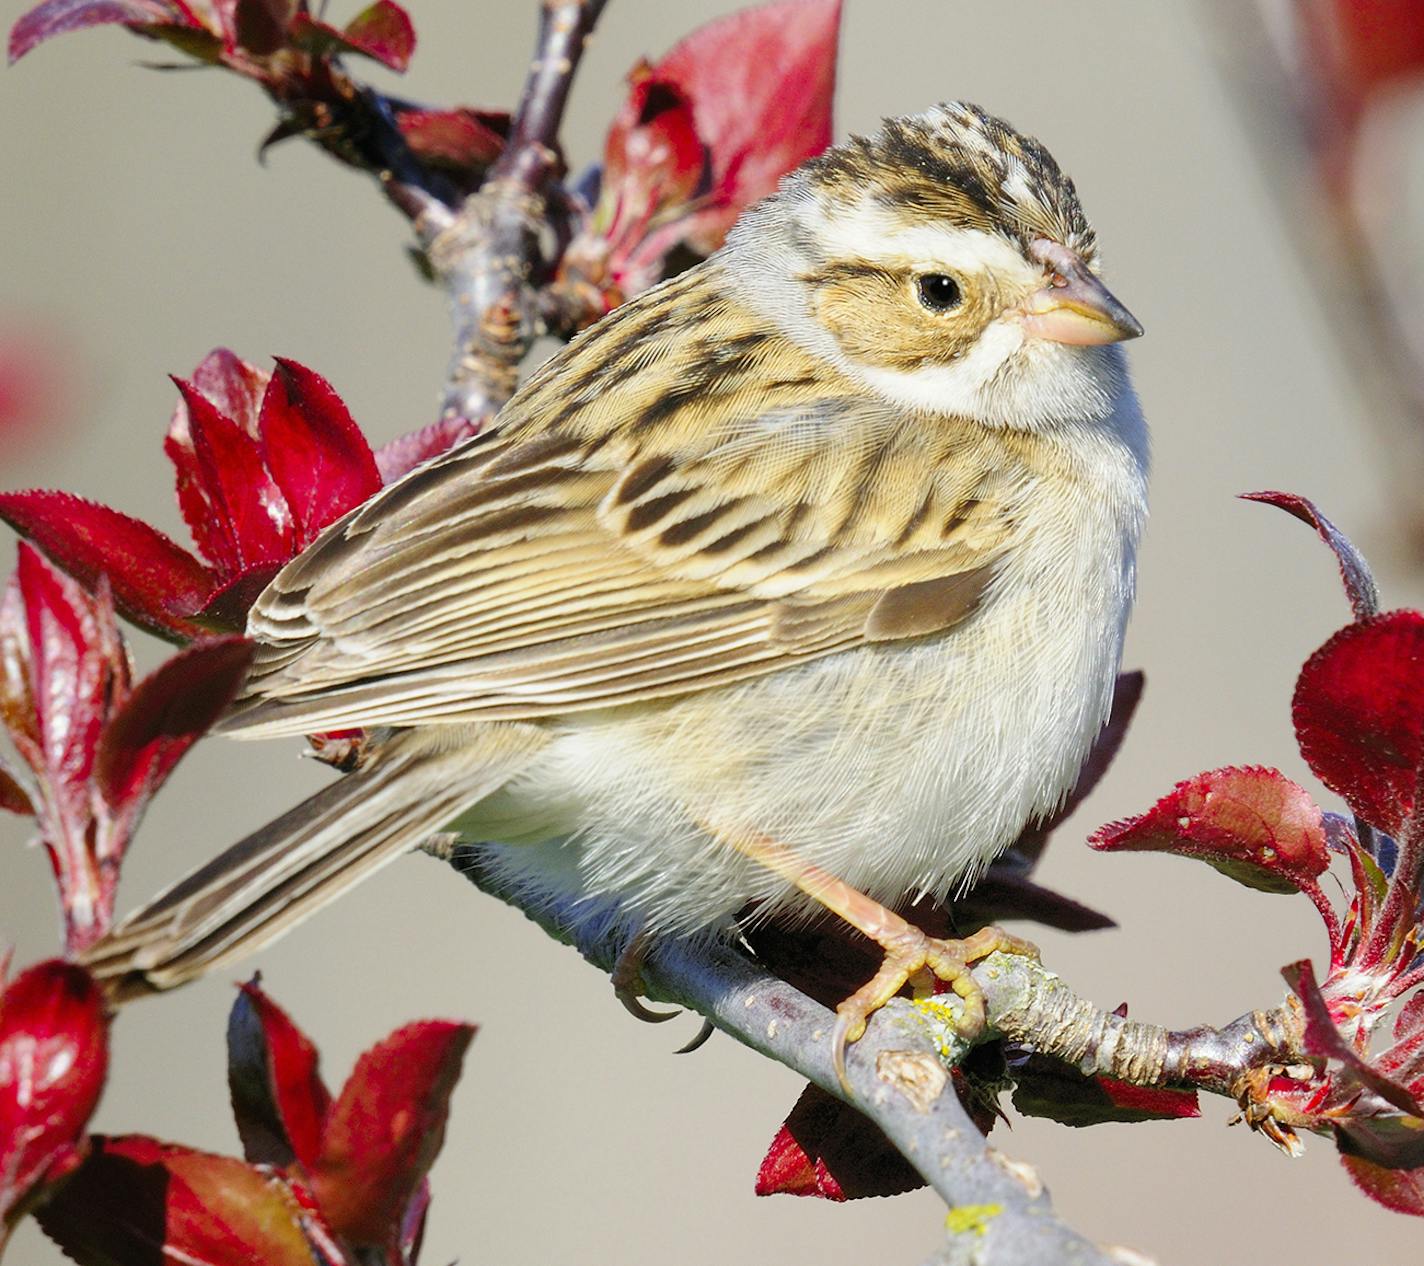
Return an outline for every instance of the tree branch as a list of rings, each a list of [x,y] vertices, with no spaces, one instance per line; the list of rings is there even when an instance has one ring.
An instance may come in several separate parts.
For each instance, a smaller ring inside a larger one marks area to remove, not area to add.
[[[1058,1220],[1041,1182],[1029,1167],[1008,1160],[987,1143],[952,1088],[948,1070],[968,1052],[941,997],[918,1002],[897,999],[878,1012],[847,1058],[854,1106],[872,1120],[958,1216],[935,1263],[1011,1266],[1042,1262],[1103,1266],[1117,1259]],[[1078,998],[1058,978],[1030,959],[996,953],[974,969],[984,991],[992,1032],[1115,1077],[1145,1085],[1190,1084],[1227,1094],[1244,1065],[1296,1057],[1281,1012],[1256,1013],[1220,1030],[1201,1028],[1175,1033],[1103,1012]],[[763,970],[732,946],[708,940],[669,940],[653,945],[640,971],[650,997],[694,1010],[737,1041],[797,1072],[833,1096],[845,1098],[832,1067],[830,1041],[834,1015],[802,992]],[[481,890],[517,908],[603,971],[611,971],[625,943],[608,912],[593,915],[523,881],[516,890],[489,867],[479,846],[431,847]]]
[[[559,184],[565,169],[557,134],[583,48],[607,0],[544,0],[537,48],[506,146],[481,188],[468,197],[452,224],[435,229],[426,240],[427,254],[449,293],[454,329],[454,351],[447,375],[443,415],[474,420],[493,416],[516,389],[519,365],[541,328],[537,287],[552,262],[545,258],[540,239],[552,230],[561,238],[567,200]]]

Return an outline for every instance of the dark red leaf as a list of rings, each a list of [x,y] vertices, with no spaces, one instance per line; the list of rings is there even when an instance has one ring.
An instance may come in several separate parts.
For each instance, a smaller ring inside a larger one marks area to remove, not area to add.
[[[1190,1089],[1137,1087],[1103,1076],[1087,1076],[1059,1061],[1034,1054],[1013,1070],[1016,1083],[1012,1098],[1015,1107],[1024,1115],[1043,1117],[1076,1127],[1103,1123],[1194,1118],[1200,1115],[1196,1092]]]
[[[190,638],[202,631],[186,617],[202,609],[217,581],[206,566],[163,534],[147,524],[109,508],[63,492],[34,490],[0,494],[0,518],[43,550],[86,587],[95,588],[101,575],[108,577],[117,608],[131,621],[164,637]]]
[[[287,28],[296,10],[295,0],[235,0],[232,15],[232,22],[236,46],[256,56],[267,56],[280,50],[287,43]]]
[[[1399,835],[1413,806],[1416,780],[1424,748],[1424,614],[1404,609],[1344,627],[1307,661],[1297,682],[1291,711],[1302,754],[1317,778],[1342,797],[1361,818],[1392,835]]]
[[[1106,825],[1089,837],[1091,846],[1102,851],[1163,851],[1202,859],[1239,882],[1264,891],[1287,892],[1310,889],[1329,863],[1322,813],[1305,789],[1271,768],[1243,767],[1214,770],[1180,783],[1145,814]]]
[[[312,1188],[327,1221],[337,1233],[359,1244],[388,1245],[398,1237],[403,1217],[442,1144],[450,1094],[459,1075],[464,1053],[475,1031],[471,1025],[428,1020],[401,1028],[363,1055],[329,1112],[319,1159],[309,1168]]]
[[[678,44],[655,68],[658,77],[679,86],[692,103],[697,132],[710,151],[712,166],[711,205],[696,217],[692,244],[705,254],[716,248],[742,209],[773,191],[782,176],[829,145],[832,138],[831,114],[841,5],[838,0],[784,0],[731,14],[701,27]]]
[[[1347,596],[1351,604],[1356,620],[1363,620],[1378,613],[1378,591],[1368,563],[1351,542],[1309,499],[1294,494],[1275,491],[1242,494],[1242,499],[1274,505],[1313,527],[1336,556]]]
[[[409,109],[396,112],[396,123],[410,150],[422,160],[435,165],[480,172],[497,157],[504,147],[504,132],[490,123],[503,122],[507,128],[507,116],[458,107],[446,110]]]
[[[294,516],[299,546],[307,544],[330,522],[370,497],[382,484],[370,447],[328,381],[294,361],[277,358],[277,369],[263,398],[260,421],[263,457]]]
[[[186,406],[181,418],[177,413],[165,447],[178,470],[180,503],[201,552],[219,567],[225,581],[262,564],[287,561],[297,551],[297,530],[283,494],[265,466],[258,442],[235,422],[218,411],[192,384],[175,379]]]
[[[398,72],[406,71],[416,45],[415,29],[405,9],[391,0],[376,0],[347,23],[343,33],[346,48],[375,60]]]
[[[191,745],[213,725],[236,692],[252,657],[252,644],[239,636],[202,641],[172,657],[141,681],[113,715],[102,732],[96,763],[97,786],[114,813],[133,813],[156,792]]]
[[[417,466],[444,452],[455,445],[480,433],[481,423],[457,416],[445,418],[393,440],[375,452],[375,460],[383,484],[392,483]]]
[[[230,1014],[227,1034],[229,1086],[236,1123],[249,1162],[286,1166],[295,1161],[309,1168],[317,1161],[325,1119],[332,1100],[319,1071],[319,1054],[313,1043],[255,982],[243,985]]]
[[[57,1177],[54,1167],[71,1163],[102,1089],[107,1069],[107,1025],[101,993],[87,972],[73,964],[52,960],[36,965],[11,980],[0,995],[0,1223],[9,1224],[33,1187]]]
[[[36,1215],[44,1231],[81,1266],[134,1266],[139,1263],[197,1266],[341,1266],[327,1253],[314,1251],[313,1238],[325,1248],[331,1239],[314,1212],[305,1206],[296,1190],[281,1176],[229,1157],[214,1155],[140,1136],[95,1137],[89,1159]]]
[[[1424,1217],[1424,1168],[1409,1170],[1385,1168],[1358,1156],[1344,1155],[1340,1160],[1359,1189],[1382,1206],[1397,1212]]]
[[[11,28],[8,51],[9,60],[12,64],[41,43],[55,36],[98,25],[119,24],[130,26],[176,26],[203,29],[186,5],[165,0],[46,0],[21,16]]]
[[[34,810],[27,793],[14,774],[0,760],[0,808],[24,816],[33,816]]]
[[[1282,976],[1301,1001],[1306,1019],[1304,1046],[1309,1054],[1338,1061],[1350,1077],[1408,1116],[1420,1119],[1424,1114],[1407,1090],[1380,1073],[1367,1062],[1341,1034],[1316,981],[1310,960],[1302,960],[1282,968]],[[1419,1132],[1420,1145],[1424,1147],[1424,1132]]]
[[[924,1186],[924,1180],[893,1146],[878,1127],[862,1113],[809,1083],[771,1144],[758,1171],[755,1190],[758,1196],[781,1194],[818,1197],[834,1201],[898,1194]]]

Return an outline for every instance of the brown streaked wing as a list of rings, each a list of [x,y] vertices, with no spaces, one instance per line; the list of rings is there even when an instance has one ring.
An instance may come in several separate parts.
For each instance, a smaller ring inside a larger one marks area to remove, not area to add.
[[[280,574],[254,607],[248,628],[260,645],[245,692],[224,729],[251,736],[366,726],[537,718],[691,692],[757,675],[872,640],[920,636],[950,627],[973,612],[1010,532],[996,475],[1003,454],[983,449],[981,431],[938,435],[921,420],[893,414],[722,300],[704,302],[685,284],[679,305],[656,326],[636,302],[614,314],[644,335],[621,337],[632,367],[606,363],[618,329],[603,332],[598,393],[580,391],[582,339],[560,355],[564,372],[544,371],[508,406],[501,432],[471,442],[381,493],[334,526]],[[721,354],[718,372],[701,372]]]

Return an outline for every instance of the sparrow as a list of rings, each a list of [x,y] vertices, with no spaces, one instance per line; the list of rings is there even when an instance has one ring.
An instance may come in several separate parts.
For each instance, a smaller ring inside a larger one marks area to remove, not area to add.
[[[363,729],[368,736],[357,768],[140,908],[89,954],[90,965],[118,991],[166,989],[248,953],[436,832],[479,842],[508,877],[616,917],[639,946],[667,936],[734,935],[740,917],[792,919],[830,910],[885,948],[882,970],[840,1006],[833,1039],[837,1070],[871,1014],[907,983],[937,975],[964,997],[967,1028],[984,1015],[968,964],[995,948],[1028,948],[994,928],[963,941],[932,940],[888,909],[910,894],[949,898],[1067,793],[1111,703],[1146,510],[1147,432],[1119,344],[1143,329],[1100,280],[1097,242],[1072,183],[1041,143],[972,104],[952,103],[896,120],[811,159],[741,218],[717,253],[617,309],[536,370],[486,432],[433,460],[340,519],[279,573],[249,613],[254,665],[221,730],[248,739]]]

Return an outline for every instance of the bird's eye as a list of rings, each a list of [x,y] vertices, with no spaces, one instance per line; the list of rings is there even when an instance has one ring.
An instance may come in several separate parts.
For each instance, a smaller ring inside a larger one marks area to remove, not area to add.
[[[945,274],[932,273],[919,276],[916,280],[916,290],[918,299],[922,306],[932,312],[943,313],[958,307],[962,300],[961,288],[955,278]]]

